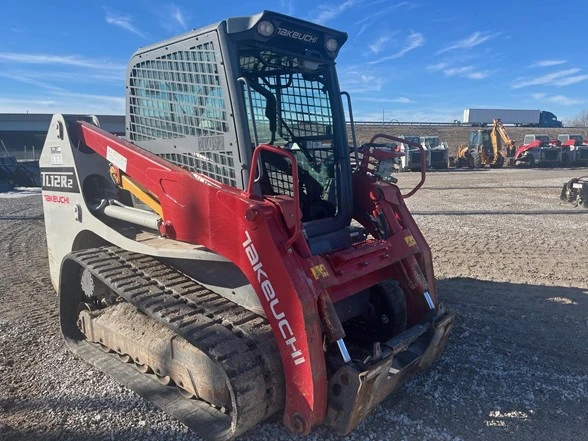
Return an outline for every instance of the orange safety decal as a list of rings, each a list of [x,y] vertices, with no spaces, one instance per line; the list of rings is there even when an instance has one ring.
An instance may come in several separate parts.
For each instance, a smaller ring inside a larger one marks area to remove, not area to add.
[[[328,277],[330,275],[329,274],[324,264],[320,264],[310,268],[314,278],[317,280]]]

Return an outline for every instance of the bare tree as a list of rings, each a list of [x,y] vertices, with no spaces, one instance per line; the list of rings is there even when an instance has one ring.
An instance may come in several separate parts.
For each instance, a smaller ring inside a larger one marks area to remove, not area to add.
[[[585,109],[582,111],[577,115],[573,118],[568,121],[566,125],[572,127],[588,127],[588,109]]]

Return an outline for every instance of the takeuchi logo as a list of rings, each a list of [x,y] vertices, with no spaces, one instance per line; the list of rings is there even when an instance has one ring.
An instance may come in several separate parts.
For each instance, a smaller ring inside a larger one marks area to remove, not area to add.
[[[277,34],[281,36],[290,38],[314,44],[317,42],[318,38],[317,36],[310,34],[279,27],[277,30]]]
[[[248,231],[245,230],[246,240],[242,245],[248,258],[252,268],[256,275],[261,288],[264,294],[265,300],[269,303],[269,307],[274,318],[278,323],[278,327],[285,343],[290,349],[290,353],[295,365],[300,365],[306,361],[301,350],[297,349],[295,345],[297,341],[291,326],[284,311],[280,310],[280,302],[272,283],[267,273],[263,268],[263,264],[260,260],[260,257]]]

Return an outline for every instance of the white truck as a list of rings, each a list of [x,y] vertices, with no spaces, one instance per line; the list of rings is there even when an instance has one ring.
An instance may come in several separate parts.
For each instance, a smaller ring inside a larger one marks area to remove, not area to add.
[[[503,124],[510,124],[518,126],[543,127],[563,127],[562,122],[557,119],[556,115],[548,111],[534,110],[498,109],[483,109],[464,109],[463,123],[469,124],[473,126],[485,126],[491,124],[494,119],[500,119]]]

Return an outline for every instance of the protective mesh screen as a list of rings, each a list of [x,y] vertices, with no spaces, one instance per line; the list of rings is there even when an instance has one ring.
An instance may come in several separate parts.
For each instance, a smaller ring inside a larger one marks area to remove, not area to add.
[[[320,72],[301,72],[308,68],[300,59],[267,51],[251,53],[245,51],[240,57],[240,63],[241,73],[253,84],[250,90],[253,108],[249,110],[255,117],[258,134],[260,141],[269,139],[269,124],[266,114],[266,105],[267,101],[259,89],[265,90],[266,94],[271,94],[278,105],[277,113],[280,118],[278,122],[279,134],[283,139],[290,140],[294,138],[323,138],[332,134],[332,118],[331,107],[324,83],[324,78]],[[317,70],[320,64],[316,63]]]
[[[135,65],[131,73],[129,94],[130,128],[130,140],[137,141],[188,136],[209,136],[222,134],[228,131],[227,116],[213,42],[207,42],[186,50],[181,50],[152,59],[143,61]]]
[[[327,94],[322,91],[323,86],[320,82],[307,80],[303,78],[301,74],[294,74],[290,82],[290,87],[281,90],[281,112],[283,120],[295,137],[322,137],[332,134],[332,123],[331,108]]]
[[[218,181],[231,186],[237,187],[234,163],[232,152],[204,152],[192,154],[194,155],[176,153],[160,154],[161,157],[171,162],[181,166],[193,172],[198,172]]]
[[[206,139],[213,137],[223,137],[229,130],[225,91],[222,84],[213,40],[191,47],[179,48],[163,55],[148,59],[149,53],[144,56],[145,60],[135,64],[131,72],[128,94],[128,101],[130,118],[129,139],[136,142],[179,138],[193,138],[194,152],[168,153],[170,144],[162,141],[153,151],[162,158],[195,172],[201,173],[220,182],[237,187],[234,152],[229,150],[197,151]]]

